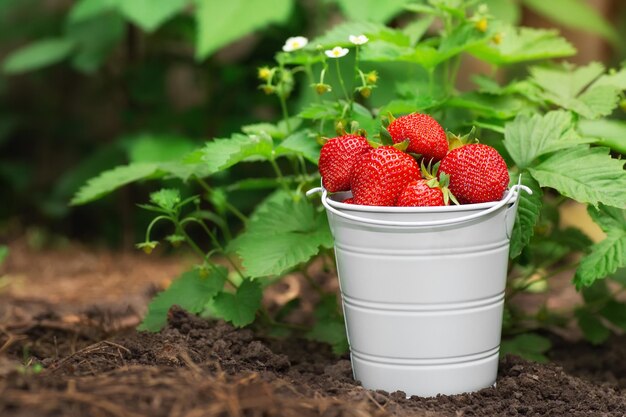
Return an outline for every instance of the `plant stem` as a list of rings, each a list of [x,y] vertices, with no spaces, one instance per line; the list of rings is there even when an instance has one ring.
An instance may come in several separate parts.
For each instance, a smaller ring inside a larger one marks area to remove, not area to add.
[[[352,112],[352,100],[348,94],[345,85],[343,78],[341,74],[339,62],[339,59],[335,59],[336,67],[337,74],[339,83],[341,87],[343,93],[350,106],[350,112]]]
[[[184,229],[180,223],[177,223],[178,228],[185,238],[185,239],[189,245],[198,255],[198,256],[204,260],[206,259],[206,255],[205,253],[196,243],[189,235]]]
[[[227,201],[225,201],[225,207],[245,224],[248,220],[249,219],[234,206]],[[200,178],[196,178],[197,181],[206,192],[210,194],[213,193],[213,189],[202,179]]]
[[[280,102],[282,113],[283,119],[284,119],[287,130],[287,134],[289,135],[292,133],[289,120],[289,116],[285,97],[281,94],[277,94]]]
[[[312,68],[310,63],[306,63],[304,67],[309,83],[311,86],[315,84],[315,80],[312,72]],[[317,94],[315,94],[316,100],[317,102],[321,102],[321,97]]]
[[[282,172],[275,159],[272,154],[272,156],[269,161],[272,166],[277,177],[279,183],[282,187],[284,189],[288,191],[289,190],[284,179]]]
[[[274,317],[273,319],[267,310],[263,305],[259,310],[260,314],[266,321],[269,325],[279,327],[287,328],[295,330],[304,331],[308,331],[309,329],[308,327],[300,325],[289,323],[275,321]]]
[[[461,62],[461,56],[457,56],[453,61],[452,66],[452,71],[448,80],[448,93],[452,93],[456,87],[456,81]]]
[[[164,215],[160,215],[153,219],[148,226],[146,230],[145,239],[146,243],[150,241],[150,237],[151,231],[153,227],[158,221],[163,220],[169,220],[173,222],[175,221],[172,217]]]
[[[212,242],[222,255],[236,272],[243,278],[245,279],[246,277],[235,263],[226,252],[223,246],[219,242],[214,234],[210,230],[202,220],[193,217],[189,217],[180,222],[181,230],[185,224],[189,222],[194,222],[200,225],[203,229],[209,236]]]

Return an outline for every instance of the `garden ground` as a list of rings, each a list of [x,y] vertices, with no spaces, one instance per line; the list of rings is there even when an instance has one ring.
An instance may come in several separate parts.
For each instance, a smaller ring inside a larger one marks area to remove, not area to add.
[[[170,311],[168,326],[160,334],[138,333],[132,329],[138,324],[151,296],[190,262],[184,258],[172,258],[94,250],[71,244],[67,247],[34,251],[21,239],[10,244],[11,254],[0,271],[0,416],[189,416],[497,416],[626,416],[626,336],[615,337],[600,348],[552,334],[555,347],[550,354],[552,364],[539,364],[509,356],[501,360],[497,386],[473,394],[406,399],[404,394],[365,390],[352,380],[348,356],[336,357],[327,346],[298,338],[274,339],[248,329],[236,329],[222,322],[202,320],[175,308]],[[269,294],[278,298],[302,284],[294,279]],[[570,292],[553,294],[554,302],[569,302]],[[332,287],[335,278],[317,275],[320,284]]]

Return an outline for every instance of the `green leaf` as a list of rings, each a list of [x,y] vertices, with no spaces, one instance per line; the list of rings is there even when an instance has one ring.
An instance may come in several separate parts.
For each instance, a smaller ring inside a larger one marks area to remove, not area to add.
[[[593,344],[600,344],[607,340],[610,335],[610,331],[600,320],[600,319],[584,308],[580,308],[575,311],[575,315],[579,326],[582,331],[585,338]]]
[[[466,50],[486,42],[488,38],[488,34],[478,31],[472,22],[468,22],[457,26],[453,29],[449,36],[443,38],[438,48],[425,44],[419,44],[414,48],[407,44],[400,44],[384,40],[373,40],[364,45],[361,57],[362,61],[385,62],[395,62],[399,61],[415,63],[420,65],[427,69],[431,69],[444,61],[449,59],[457,55]]]
[[[553,111],[543,115],[536,114],[531,117],[524,114],[518,115],[515,120],[506,124],[504,145],[510,155],[520,169],[524,169],[533,164],[537,157],[561,149],[573,146],[582,141],[582,139],[577,139],[571,135],[572,121],[571,113],[563,111]]]
[[[517,355],[529,360],[541,363],[548,363],[548,358],[544,355],[552,346],[550,340],[542,336],[532,333],[525,333],[508,340],[503,340],[500,347],[500,355],[503,356],[510,354]]]
[[[345,324],[341,321],[338,320],[334,321],[318,321],[307,335],[310,339],[330,344],[334,353],[340,355],[348,352],[349,348],[346,332]]]
[[[563,245],[573,251],[587,252],[593,243],[591,239],[579,229],[575,227],[570,227],[563,229],[554,229],[549,238],[551,239],[559,244]]]
[[[595,281],[592,286],[582,288],[581,293],[586,304],[603,303],[610,298],[610,292],[608,287],[606,281]]]
[[[181,202],[180,190],[176,189],[161,189],[160,191],[154,192],[150,194],[150,201],[157,206],[168,211],[173,209],[177,204]]]
[[[8,256],[9,254],[9,250],[8,246],[4,245],[0,245],[0,266],[2,265]]]
[[[353,103],[353,121],[358,122],[359,128],[365,130],[365,132],[371,136],[380,129],[380,120],[375,119],[373,115],[368,108],[358,103]]]
[[[200,313],[203,309],[206,303],[222,290],[228,272],[226,268],[216,265],[207,277],[202,277],[199,269],[193,269],[184,273],[177,279],[165,290],[161,292],[152,300],[148,306],[148,312],[137,330],[145,330],[153,332],[159,331],[167,322],[167,314],[172,305],[177,305],[194,314]]]
[[[626,90],[626,67],[625,67],[618,71],[611,70],[608,74],[603,75],[593,84],[596,86],[602,86],[606,85],[615,87],[619,90]]]
[[[190,0],[118,0],[121,13],[129,20],[147,32],[153,32],[165,22],[173,17],[184,9],[189,4]]]
[[[540,213],[543,193],[538,183],[525,171],[521,178],[521,183],[532,190],[534,194],[530,195],[522,191],[519,196],[519,202],[517,214],[511,238],[509,256],[513,259],[520,255],[523,249],[529,242],[534,233],[534,228]]]
[[[611,149],[626,155],[626,123],[622,121],[603,119],[596,120],[580,120],[577,126],[581,135],[585,137],[593,138],[595,142],[601,145],[610,147]]]
[[[75,42],[76,46],[76,52],[72,58],[72,66],[82,72],[91,73],[98,69],[118,45],[123,38],[125,33],[125,24],[123,18],[119,15],[115,13],[108,13],[91,19],[84,19],[75,22],[71,21],[66,27],[65,34],[66,38]]]
[[[469,52],[473,55],[480,59],[496,65],[507,65],[525,61],[540,60],[554,58],[559,58],[571,56],[576,54],[575,48],[567,41],[563,38],[559,36],[557,30],[551,30],[528,28],[517,28],[509,26],[502,29],[502,41],[497,45],[492,43],[473,46]]]
[[[241,128],[242,132],[249,135],[268,135],[276,139],[285,139],[290,131],[294,131],[299,128],[302,123],[301,119],[297,117],[293,117],[288,120],[290,129],[287,129],[287,123],[283,120],[282,120],[276,124],[266,123],[261,123],[246,125]]]
[[[604,278],[616,272],[618,269],[626,266],[626,220],[624,216],[625,211],[617,208],[600,205],[600,208],[589,207],[588,210],[591,217],[607,234],[605,239],[591,246],[591,252],[582,258],[574,279],[575,284],[579,288],[590,285],[598,279]]]
[[[285,23],[291,15],[293,0],[231,0],[224,2],[212,0],[196,0],[196,20],[198,28],[196,51],[196,57],[200,60],[204,59],[222,47],[254,31],[275,23]]]
[[[427,16],[422,18],[414,20],[405,26],[401,31],[410,38],[410,46],[415,46],[426,33],[429,28],[432,24],[434,20],[434,16]]]
[[[620,284],[621,286],[626,287],[626,268],[621,268],[616,271],[617,272],[608,278],[615,282]]]
[[[592,62],[585,66],[576,68],[566,63],[561,67],[553,67],[549,68],[536,66],[530,68],[530,73],[535,83],[536,83],[545,90],[559,97],[568,98],[573,98],[580,94],[586,86],[599,77],[604,71],[604,66],[600,63],[596,62]]]
[[[564,108],[574,111],[587,118],[591,119],[609,115],[617,106],[619,98],[619,89],[610,85],[602,85],[590,84],[604,72],[604,67],[595,61],[586,66],[575,68],[568,64],[558,67],[546,68],[533,66],[530,70],[533,82],[543,89],[542,97],[548,101]]]
[[[263,292],[260,283],[256,281],[245,279],[239,286],[235,294],[224,292],[220,292],[215,298],[213,304],[214,313],[238,327],[242,327],[253,322],[257,311],[261,305]]]
[[[620,38],[613,26],[598,13],[597,9],[592,6],[584,0],[552,0],[548,2],[541,0],[522,0],[525,5],[537,13],[546,17],[555,22],[574,29],[578,29],[601,36],[617,45]]]
[[[323,101],[319,103],[311,103],[301,111],[298,115],[298,117],[305,119],[319,120],[324,119],[328,120],[329,119],[334,120],[340,118],[342,113],[342,105],[337,102]]]
[[[613,111],[617,106],[620,98],[620,91],[614,87],[606,85],[608,86],[600,86],[592,87],[583,93],[578,97],[578,101],[582,104],[578,105],[575,101],[572,109],[584,117],[592,119],[611,115]]]
[[[315,324],[312,329],[308,332],[307,337],[310,339],[330,344],[335,354],[342,354],[347,352],[349,348],[344,320],[340,312],[335,294],[328,294],[323,296],[319,303],[316,305],[314,313],[316,320]]]
[[[3,63],[3,71],[8,74],[15,74],[34,70],[58,63],[68,57],[72,52],[76,45],[74,41],[62,38],[51,38],[34,42],[10,53],[5,59]]]
[[[272,158],[273,145],[272,138],[268,135],[252,135],[248,136],[240,134],[234,134],[231,138],[221,139],[215,139],[207,143],[202,150],[201,157],[204,164],[205,175],[209,175],[224,170],[244,160],[264,160]]]
[[[317,165],[321,148],[315,139],[311,137],[304,130],[293,134],[283,141],[276,149],[276,154],[280,156],[281,155],[295,154],[303,157],[312,163]]]
[[[125,185],[136,181],[150,177],[156,174],[158,170],[158,165],[153,163],[135,163],[114,168],[103,172],[90,180],[80,188],[71,201],[70,205],[81,205],[100,198]]]
[[[523,110],[526,105],[522,99],[509,95],[501,95],[501,96],[476,92],[469,92],[453,97],[446,102],[447,106],[467,109],[473,111],[478,117],[507,120],[513,118]]]
[[[188,138],[171,135],[156,135],[148,133],[143,133],[122,139],[127,145],[129,160],[133,163],[160,162],[164,162],[181,159],[190,153],[195,148],[195,143]]]
[[[588,207],[589,214],[594,221],[594,222],[598,224],[604,232],[608,233],[614,230],[621,230],[626,229],[626,223],[624,209],[613,207],[608,207],[600,204],[599,208],[592,207]]]
[[[626,207],[626,172],[623,168],[625,162],[610,157],[607,148],[599,147],[590,147],[586,145],[580,145],[575,147],[562,150],[551,155],[537,165],[528,169],[542,187],[550,187],[555,189],[565,196],[581,202],[596,205],[600,203],[616,207]]]
[[[68,20],[71,23],[76,23],[96,17],[102,14],[116,10],[120,0],[79,0],[74,4],[69,13]]]
[[[626,304],[614,300],[610,300],[600,311],[600,315],[601,315],[615,325],[626,331]]]
[[[162,162],[158,164],[160,170],[186,182],[192,177],[203,178],[209,176],[214,173],[214,166],[208,166],[203,160],[205,152],[204,147],[191,152],[176,161]],[[157,157],[160,152],[153,155]],[[167,155],[163,155],[164,158]]]
[[[388,0],[384,1],[376,0],[336,0],[343,12],[349,20],[364,21],[369,21],[383,23],[387,22],[404,10],[404,7],[408,0]],[[362,33],[352,33],[355,35]]]
[[[330,248],[333,244],[332,237],[324,214],[316,211],[311,202],[298,195],[296,200],[290,193],[280,193],[273,196],[270,201],[261,205],[250,219],[247,230],[231,244],[234,249],[242,259],[242,264],[251,277],[261,277],[273,275],[279,275],[317,255],[320,247]]]
[[[493,15],[498,20],[506,23],[510,25],[516,25],[519,23],[521,15],[521,6],[514,0],[481,0],[482,3],[488,6],[489,13]]]
[[[349,40],[349,36],[362,34],[367,36],[370,41],[383,40],[396,44],[407,46],[409,45],[409,37],[401,32],[387,27],[379,23],[369,22],[359,22],[349,21],[337,25],[333,27],[320,36],[313,39],[306,48],[313,51],[320,44],[325,50],[337,46],[353,46]]]

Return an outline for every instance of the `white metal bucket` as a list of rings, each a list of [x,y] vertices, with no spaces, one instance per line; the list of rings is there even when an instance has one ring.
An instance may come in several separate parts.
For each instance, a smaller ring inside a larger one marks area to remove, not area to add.
[[[499,202],[443,207],[374,207],[340,203],[349,193],[328,194],[322,189],[322,202],[326,209],[335,244],[337,266],[354,376],[366,389],[403,390],[407,395],[430,396],[471,392],[493,385],[496,381],[510,237],[514,223],[520,189],[531,192],[527,187],[516,185]]]

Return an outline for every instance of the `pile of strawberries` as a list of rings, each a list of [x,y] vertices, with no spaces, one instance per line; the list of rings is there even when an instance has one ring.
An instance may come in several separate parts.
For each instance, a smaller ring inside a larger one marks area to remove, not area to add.
[[[437,121],[427,114],[415,113],[393,119],[384,132],[390,136],[394,145],[372,146],[365,136],[347,134],[330,139],[322,147],[319,162],[319,168],[323,185],[329,192],[352,191],[352,198],[346,199],[344,203],[375,206],[431,206],[480,203],[500,200],[509,185],[509,175],[505,161],[495,149],[487,145],[476,143],[465,144],[458,140],[449,141],[445,131]]]

